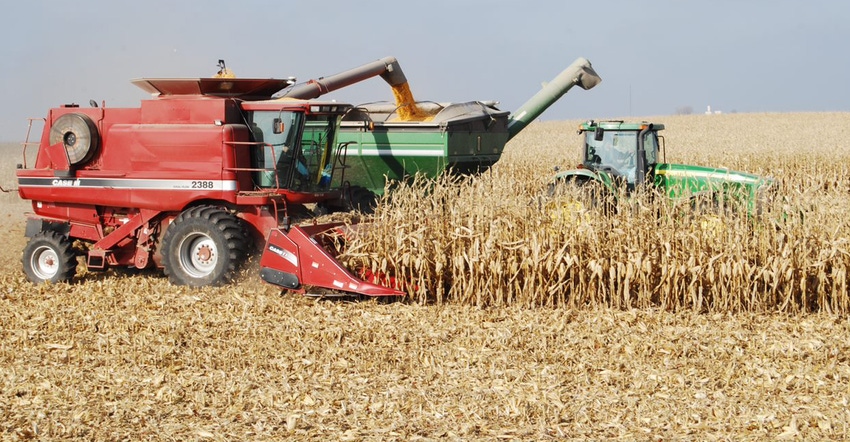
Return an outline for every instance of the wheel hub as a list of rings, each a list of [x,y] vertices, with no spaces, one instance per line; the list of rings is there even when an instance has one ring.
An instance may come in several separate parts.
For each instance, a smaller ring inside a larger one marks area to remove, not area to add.
[[[58,256],[55,251],[47,247],[43,247],[35,252],[33,255],[34,261],[32,266],[33,270],[40,279],[47,280],[55,276],[59,269],[58,260]]]
[[[197,257],[200,262],[205,262],[209,261],[212,257],[213,253],[209,246],[205,245],[199,248],[197,252]]]

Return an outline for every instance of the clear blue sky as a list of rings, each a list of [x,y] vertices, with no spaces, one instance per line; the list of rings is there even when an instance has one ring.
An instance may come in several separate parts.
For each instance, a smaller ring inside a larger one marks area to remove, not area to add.
[[[26,117],[44,117],[48,108],[71,102],[86,104],[91,98],[113,107],[135,106],[148,96],[128,82],[135,77],[201,77],[214,75],[219,57],[240,77],[298,77],[299,81],[332,74],[387,56],[397,57],[417,99],[435,101],[498,100],[503,110],[514,110],[577,57],[588,57],[604,82],[593,91],[573,90],[541,116],[543,120],[669,115],[688,105],[698,114],[708,106],[726,112],[850,111],[850,59],[847,47],[850,37],[850,1],[737,0],[695,1],[672,0],[544,1],[453,0],[407,1],[157,0],[135,1],[94,0],[62,1],[5,1],[0,26],[0,72],[3,103],[0,119],[0,141],[21,141],[26,133]],[[355,104],[392,99],[391,90],[378,78],[327,95],[326,97]]]

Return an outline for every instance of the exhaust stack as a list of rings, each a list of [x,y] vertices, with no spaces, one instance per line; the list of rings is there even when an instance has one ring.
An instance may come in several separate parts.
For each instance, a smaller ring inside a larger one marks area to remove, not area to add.
[[[545,85],[538,93],[533,96],[509,117],[508,124],[509,140],[522,130],[575,85],[577,85],[583,89],[588,90],[594,87],[602,81],[587,59],[580,57],[551,81]]]

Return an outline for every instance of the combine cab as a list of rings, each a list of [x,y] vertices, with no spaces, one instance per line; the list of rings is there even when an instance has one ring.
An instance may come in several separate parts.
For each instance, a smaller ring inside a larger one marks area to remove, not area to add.
[[[579,185],[597,184],[606,194],[597,196],[596,201],[616,201],[640,189],[653,188],[674,202],[706,203],[727,206],[744,206],[749,214],[754,215],[760,211],[759,204],[772,184],[772,180],[748,173],[718,168],[666,163],[663,138],[658,134],[665,126],[646,122],[632,123],[620,121],[589,121],[580,125],[578,131],[583,137],[583,159],[578,168],[558,173],[549,191],[553,194],[559,186],[568,183]]]
[[[75,276],[78,255],[83,257],[89,270],[103,270],[111,267],[162,268],[173,284],[194,286],[221,285],[231,280],[253,244],[264,245],[267,252],[284,259],[289,277],[272,272],[290,290],[303,291],[306,284],[334,288],[342,284],[345,290],[372,295],[396,295],[400,292],[361,281],[346,271],[314,239],[332,226],[293,227],[293,213],[306,211],[305,204],[342,201],[347,144],[337,143],[339,121],[352,106],[340,103],[270,99],[274,93],[292,84],[295,80],[226,78],[140,79],[132,82],[154,96],[136,108],[81,107],[71,104],[49,110],[34,166],[21,164],[17,172],[20,198],[33,201],[25,233],[30,239],[24,250],[23,266],[28,279],[36,283],[68,281]]]

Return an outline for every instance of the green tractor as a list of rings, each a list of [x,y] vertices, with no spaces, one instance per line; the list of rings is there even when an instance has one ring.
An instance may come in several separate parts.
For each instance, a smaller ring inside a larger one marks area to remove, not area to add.
[[[750,216],[756,216],[760,214],[774,180],[755,175],[726,169],[667,163],[663,137],[658,134],[665,126],[646,122],[602,121],[590,121],[580,124],[578,132],[584,136],[583,161],[576,169],[558,172],[550,188],[550,196],[564,184],[569,183],[581,186],[590,184],[593,189],[593,204],[602,205],[606,208],[614,208],[626,197],[641,190],[655,190],[654,195],[664,195],[675,204],[686,203],[691,207],[729,210],[733,208],[742,209]]]

